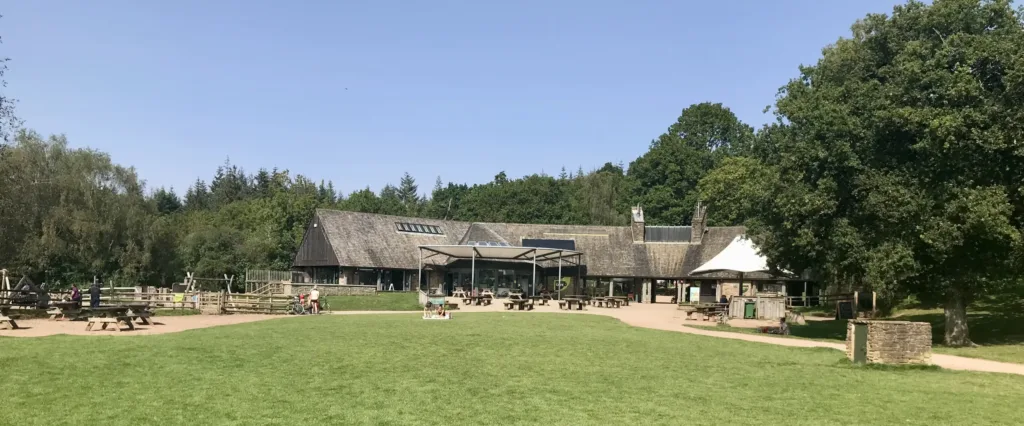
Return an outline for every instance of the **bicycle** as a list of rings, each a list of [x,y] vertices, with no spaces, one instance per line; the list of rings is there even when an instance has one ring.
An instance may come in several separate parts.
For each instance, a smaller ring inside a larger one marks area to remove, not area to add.
[[[325,300],[320,301],[320,307],[319,312],[321,313],[326,312],[324,311],[330,312],[331,306],[328,300],[324,299]]]

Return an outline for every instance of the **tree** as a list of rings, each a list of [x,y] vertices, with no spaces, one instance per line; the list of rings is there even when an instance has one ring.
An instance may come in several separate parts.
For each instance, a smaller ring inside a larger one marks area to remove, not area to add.
[[[215,176],[210,185],[210,199],[215,206],[225,206],[235,201],[243,200],[248,196],[251,185],[248,177],[242,169],[234,165],[230,164],[229,158],[222,166],[218,167]]]
[[[22,121],[15,116],[15,106],[16,100],[0,93],[0,141],[5,142],[11,142],[12,138],[16,135],[17,129],[21,127]],[[0,57],[0,89],[5,88],[7,83],[3,77],[8,68],[7,63],[11,59],[6,57]],[[0,143],[0,152],[4,149],[4,143]],[[2,43],[2,38],[0,38],[0,43]]]
[[[182,207],[181,201],[172,188],[169,191],[162,187],[153,194],[152,198],[157,212],[163,215],[171,214],[179,211]]]
[[[197,179],[187,191],[184,200],[184,208],[191,210],[202,210],[212,208],[212,200],[206,184],[202,179],[197,178]]]
[[[571,223],[594,225],[615,225],[620,226],[628,223],[629,201],[623,168],[607,163],[599,169],[588,174],[579,171],[571,186],[567,189],[568,195],[572,197],[572,205],[569,210],[579,216],[570,218]]]
[[[399,189],[390,184],[386,184],[382,189],[379,195],[380,204],[378,213],[393,215],[405,215],[407,212],[407,205],[403,203]]]
[[[708,226],[730,226],[743,225],[756,218],[762,209],[771,204],[771,196],[778,180],[778,172],[772,167],[755,158],[743,157],[726,158],[719,166],[699,181],[698,190],[700,197],[715,214],[708,216]]]
[[[354,192],[349,195],[341,206],[342,209],[351,211],[371,213],[376,213],[380,212],[380,201],[376,194],[368,187],[367,188]]]
[[[651,143],[649,151],[630,164],[628,172],[634,199],[645,207],[647,221],[653,224],[678,225],[689,223],[698,195],[696,191],[697,183],[721,161],[739,147],[746,147],[753,138],[753,129],[738,120],[731,111],[720,104],[700,103],[686,108],[668,130]]]
[[[1019,259],[1024,208],[1024,167],[1024,44],[1024,25],[1008,1],[936,0],[930,5],[915,1],[894,8],[892,15],[872,14],[852,25],[852,36],[826,48],[817,64],[801,68],[800,76],[784,86],[774,108],[779,122],[769,127],[770,146],[759,147],[760,154],[778,171],[779,181],[770,188],[771,208],[762,208],[751,225],[757,241],[773,262],[790,270],[815,269],[832,282],[869,286],[891,299],[902,294],[916,294],[921,300],[942,303],[945,309],[945,344],[955,346],[970,345],[966,308],[981,295],[1020,281],[1013,263]]]
[[[413,216],[417,215],[419,210],[420,197],[418,193],[418,186],[416,183],[414,178],[407,172],[401,178],[399,187],[397,189],[397,198],[404,207],[405,210],[402,214]]]

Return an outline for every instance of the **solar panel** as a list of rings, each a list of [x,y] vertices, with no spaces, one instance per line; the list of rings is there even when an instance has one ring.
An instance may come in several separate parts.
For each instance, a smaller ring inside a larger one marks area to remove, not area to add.
[[[576,250],[575,240],[545,239],[526,239],[522,239],[522,244],[524,247],[545,248],[563,250]]]

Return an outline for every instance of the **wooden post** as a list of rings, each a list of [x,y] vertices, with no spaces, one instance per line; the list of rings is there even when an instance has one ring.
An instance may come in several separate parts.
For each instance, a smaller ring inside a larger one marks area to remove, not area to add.
[[[859,313],[859,293],[858,291],[854,291],[853,296],[853,313],[854,318],[857,318]]]
[[[873,291],[872,292],[872,318],[876,318],[877,316],[877,293]]]

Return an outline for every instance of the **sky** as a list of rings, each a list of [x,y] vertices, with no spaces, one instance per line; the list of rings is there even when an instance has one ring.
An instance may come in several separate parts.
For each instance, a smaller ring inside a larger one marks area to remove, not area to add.
[[[849,35],[850,24],[869,13],[888,13],[899,0],[823,1],[819,0],[637,1],[582,0],[494,2],[468,1],[242,1],[34,1],[6,2],[0,11],[0,56],[9,57],[6,94],[19,100],[16,111],[27,127],[44,134],[65,134],[72,147],[88,147],[109,153],[116,163],[135,167],[149,188],[172,187],[181,195],[197,177],[208,181],[226,159],[250,172],[273,167],[332,182],[343,193],[397,183],[405,171],[417,179],[421,192],[428,193],[438,176],[445,182],[486,183],[502,170],[510,177],[598,168],[606,162],[629,164],[691,104],[709,101],[722,103],[754,128],[773,119],[763,112],[787,80],[797,77],[799,65],[816,63],[823,47]]]

